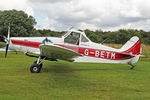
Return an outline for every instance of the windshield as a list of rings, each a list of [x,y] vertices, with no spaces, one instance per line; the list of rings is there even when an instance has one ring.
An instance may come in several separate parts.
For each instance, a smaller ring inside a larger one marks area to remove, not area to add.
[[[86,37],[82,35],[81,40],[81,42],[89,42],[89,41]]]
[[[71,34],[67,36],[64,40],[64,42],[74,44],[79,45],[80,33],[78,33],[72,32]]]

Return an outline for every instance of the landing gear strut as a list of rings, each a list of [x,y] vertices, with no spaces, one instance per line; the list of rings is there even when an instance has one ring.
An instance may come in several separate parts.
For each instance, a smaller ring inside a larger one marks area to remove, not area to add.
[[[133,70],[135,66],[130,63],[127,63],[132,67],[129,69]]]
[[[41,57],[39,56],[38,60],[33,63],[30,68],[31,73],[40,73],[42,66],[43,65],[41,61]]]

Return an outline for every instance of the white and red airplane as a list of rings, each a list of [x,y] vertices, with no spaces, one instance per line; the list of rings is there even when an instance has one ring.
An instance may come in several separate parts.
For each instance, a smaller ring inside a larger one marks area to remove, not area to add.
[[[113,63],[128,64],[132,66],[131,69],[135,68],[134,67],[133,64],[137,62],[139,59],[141,51],[139,38],[136,36],[132,37],[128,42],[119,49],[117,49],[100,44],[92,42],[86,35],[84,32],[73,30],[69,30],[66,34],[59,38],[60,37],[11,37],[10,39],[10,31],[8,31],[8,35],[5,39],[7,44],[6,49],[5,56],[6,58],[7,54],[8,47],[12,48],[13,50],[20,51],[31,57],[37,57],[38,59],[31,65],[30,70],[33,73],[38,73],[41,71],[42,65],[42,59],[47,60],[53,61],[57,61],[58,59],[63,60],[74,62],[78,62],[103,63]],[[36,56],[32,54],[36,54],[38,56]]]

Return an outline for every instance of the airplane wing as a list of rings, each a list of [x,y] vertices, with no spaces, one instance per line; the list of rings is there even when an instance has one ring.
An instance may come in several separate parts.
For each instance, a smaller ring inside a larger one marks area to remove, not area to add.
[[[51,44],[47,45],[42,44],[42,45],[39,46],[42,56],[46,57],[47,58],[53,59],[57,59],[69,61],[73,61],[73,58],[80,56],[82,56],[82,55],[69,49],[56,45]]]

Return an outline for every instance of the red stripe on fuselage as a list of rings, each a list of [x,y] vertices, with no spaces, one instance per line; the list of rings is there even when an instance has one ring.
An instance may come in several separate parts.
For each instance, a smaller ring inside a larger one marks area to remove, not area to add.
[[[93,57],[106,59],[117,60],[123,60],[127,59],[132,58],[130,55],[126,55],[118,52],[110,51],[97,49],[85,48],[80,47],[79,49],[79,53],[85,55],[85,56],[89,56]]]
[[[87,48],[85,48],[77,46],[62,45],[60,44],[55,44],[53,45],[58,45],[58,46],[66,48],[74,51],[75,52],[76,52],[85,56],[88,56],[93,57],[106,59],[117,60],[123,60],[127,59],[132,58],[132,56],[123,54],[122,53],[110,51],[97,49]],[[42,43],[38,42],[27,41],[17,40],[11,40],[12,43],[16,45],[26,46],[28,47],[39,48],[39,45]]]
[[[39,45],[42,43],[38,42],[27,41],[19,40],[11,40],[12,43],[16,45],[26,46],[35,48],[39,48]]]

